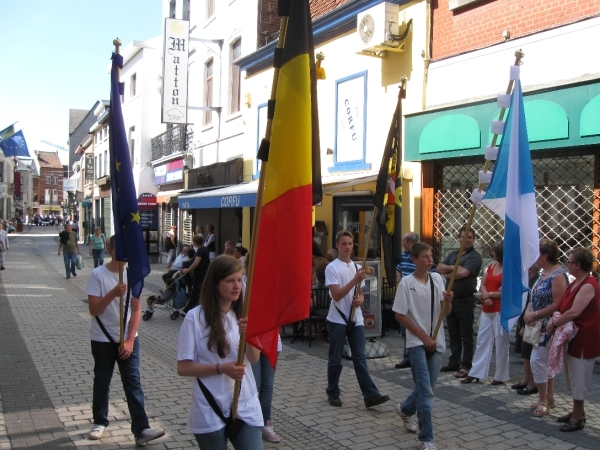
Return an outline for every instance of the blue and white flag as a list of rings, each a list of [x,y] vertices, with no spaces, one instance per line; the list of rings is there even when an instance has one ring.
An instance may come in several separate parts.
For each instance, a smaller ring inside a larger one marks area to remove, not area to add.
[[[506,126],[500,145],[493,176],[482,202],[486,206],[505,221],[501,316],[501,322],[506,331],[510,329],[525,307],[529,288],[528,270],[537,260],[539,252],[539,234],[532,165],[524,111],[523,97],[520,80],[516,80]]]

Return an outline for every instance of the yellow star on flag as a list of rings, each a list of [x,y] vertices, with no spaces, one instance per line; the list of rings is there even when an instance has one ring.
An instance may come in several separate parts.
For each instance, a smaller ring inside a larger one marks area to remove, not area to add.
[[[120,167],[121,163],[122,162],[116,161],[116,170],[119,171],[120,171]]]
[[[138,210],[137,212],[133,212],[131,213],[133,218],[132,217],[132,222],[137,222],[139,225],[141,218]]]

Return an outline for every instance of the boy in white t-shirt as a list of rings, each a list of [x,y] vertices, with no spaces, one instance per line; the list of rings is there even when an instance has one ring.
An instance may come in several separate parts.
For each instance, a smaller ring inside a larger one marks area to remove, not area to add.
[[[94,424],[89,435],[89,439],[96,440],[101,438],[108,424],[109,390],[115,364],[118,364],[131,418],[131,430],[135,437],[136,445],[164,436],[164,431],[160,429],[151,429],[144,406],[144,395],[140,379],[139,369],[140,359],[137,332],[141,316],[141,303],[139,298],[131,298],[129,302],[124,302],[124,344],[120,346],[120,296],[126,296],[127,286],[125,282],[119,283],[119,272],[120,264],[115,257],[115,236],[110,238],[107,250],[112,259],[108,264],[97,267],[90,275],[86,289],[91,320],[90,333],[92,353],[94,360],[94,378],[92,407]]]
[[[380,394],[369,374],[365,354],[365,337],[364,324],[361,307],[364,301],[363,291],[365,271],[351,259],[354,246],[353,234],[349,231],[343,230],[336,234],[336,245],[339,254],[338,258],[329,264],[325,271],[326,280],[325,284],[329,289],[332,300],[327,318],[327,325],[329,337],[328,380],[326,391],[330,406],[342,407],[340,396],[339,380],[343,367],[341,361],[345,342],[347,338],[350,347],[355,373],[364,399],[365,407],[370,408],[383,404],[389,400],[389,396]],[[351,308],[355,308],[353,319],[355,323],[354,329],[348,330],[347,323],[351,316]]]
[[[405,428],[410,432],[415,433],[419,430],[418,438],[421,450],[436,450],[433,440],[433,426],[431,416],[434,399],[434,390],[442,359],[441,352],[445,351],[445,338],[442,326],[435,340],[432,338],[442,307],[442,301],[448,302],[445,313],[450,314],[453,294],[445,291],[443,277],[436,273],[428,273],[433,263],[431,247],[427,243],[418,242],[413,244],[410,251],[411,258],[417,267],[413,274],[402,278],[398,286],[393,308],[398,322],[407,329],[407,344],[415,388],[413,392],[400,404],[396,405],[396,412],[402,419]],[[418,418],[418,429],[415,419],[415,413]]]

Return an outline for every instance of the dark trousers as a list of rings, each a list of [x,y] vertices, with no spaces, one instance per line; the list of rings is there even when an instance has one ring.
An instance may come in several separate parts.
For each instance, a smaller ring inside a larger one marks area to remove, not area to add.
[[[451,354],[448,363],[451,366],[459,366],[466,369],[471,369],[474,352],[474,338],[473,334],[474,312],[475,301],[473,297],[468,297],[452,301],[452,311],[446,318],[450,341]]]

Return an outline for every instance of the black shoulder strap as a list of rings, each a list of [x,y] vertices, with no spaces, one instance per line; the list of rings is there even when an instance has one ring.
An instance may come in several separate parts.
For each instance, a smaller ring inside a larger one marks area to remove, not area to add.
[[[227,420],[224,415],[222,411],[217,404],[212,394],[201,381],[198,377],[197,379],[198,383],[202,392],[207,400],[209,404],[215,413],[223,422],[227,424]]]
[[[430,337],[433,337],[433,330],[434,310],[434,287],[432,278],[431,274],[428,274],[431,288],[431,326]]]

